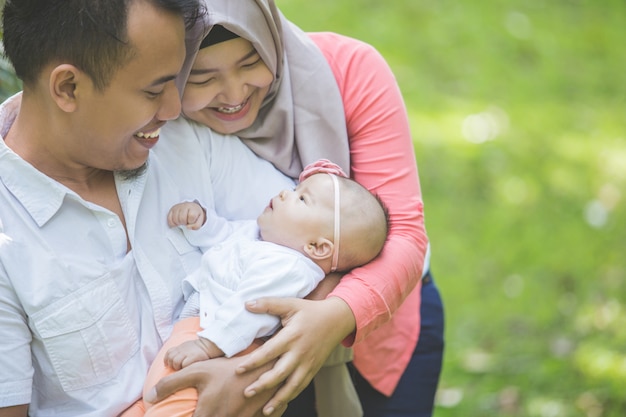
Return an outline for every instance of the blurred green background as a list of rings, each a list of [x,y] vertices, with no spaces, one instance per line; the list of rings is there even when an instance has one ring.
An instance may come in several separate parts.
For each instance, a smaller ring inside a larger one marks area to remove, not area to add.
[[[623,126],[626,107],[626,49],[623,44],[626,31],[626,3],[622,0],[473,0],[392,0],[387,2],[367,0],[276,0],[285,15],[307,31],[335,31],[367,41],[377,47],[392,66],[407,102],[426,207],[427,227],[433,248],[433,271],[446,307],[446,347],[444,369],[437,399],[435,417],[570,417],[626,417],[626,259],[626,187],[626,141]],[[3,98],[18,88],[5,63],[0,66],[0,94]]]
[[[426,221],[433,248],[433,271],[446,307],[446,353],[435,416],[626,417],[626,289],[626,211],[624,207],[626,176],[626,141],[625,137],[626,3],[621,1],[549,0],[395,0],[391,1],[277,0],[285,15],[308,31],[337,31],[367,41],[379,49],[394,69],[408,106],[426,208]]]

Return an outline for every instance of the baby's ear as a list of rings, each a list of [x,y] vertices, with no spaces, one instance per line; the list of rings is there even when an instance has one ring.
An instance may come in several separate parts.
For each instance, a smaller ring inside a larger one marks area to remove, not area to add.
[[[323,260],[330,257],[332,254],[334,246],[333,242],[325,238],[320,237],[317,241],[311,242],[304,246],[304,251],[311,259],[318,260]]]

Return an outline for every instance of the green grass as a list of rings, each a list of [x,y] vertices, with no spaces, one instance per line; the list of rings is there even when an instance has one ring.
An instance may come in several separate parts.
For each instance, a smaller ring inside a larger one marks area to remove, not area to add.
[[[277,0],[285,15],[308,31],[337,31],[370,42],[384,54],[396,74],[408,106],[426,208],[427,227],[433,246],[433,269],[446,306],[446,355],[435,416],[622,417],[626,414],[623,386],[626,382],[626,285],[626,209],[626,142],[624,131],[626,49],[622,45],[626,16],[626,4],[621,1],[560,1],[482,0],[467,2],[446,0],[342,1]]]
[[[626,139],[624,131],[626,100],[624,29],[626,25],[626,4],[621,0],[484,0],[468,1],[436,0],[351,1],[329,0],[276,0],[286,16],[308,31],[336,31],[365,40],[380,49],[394,70],[408,106],[426,208],[427,227],[433,246],[433,270],[446,306],[446,354],[435,417],[623,417],[626,413],[626,259]],[[0,92],[10,89],[3,77]]]

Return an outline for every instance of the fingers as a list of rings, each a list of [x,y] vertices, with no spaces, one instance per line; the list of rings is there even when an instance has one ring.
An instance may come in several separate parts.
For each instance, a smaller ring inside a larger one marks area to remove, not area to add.
[[[172,227],[182,225],[187,225],[187,217],[188,209],[183,205],[179,205],[172,208],[168,214],[168,224]]]
[[[182,354],[178,349],[175,348],[168,350],[165,356],[164,361],[166,365],[175,370],[179,370],[185,367],[184,362],[186,358],[186,355]]]
[[[271,398],[263,408],[263,414],[266,416],[270,416],[281,415],[286,409],[290,400],[296,397],[295,396],[291,397],[285,395],[281,395],[283,388],[281,388],[274,397]]]
[[[280,393],[276,402],[289,401],[296,396],[290,397],[294,392],[298,393],[305,388],[304,380],[306,376],[304,369],[311,369],[309,368],[300,368],[298,361],[299,355],[289,352],[287,352],[275,363],[273,367],[265,372],[255,381],[244,390],[244,396],[249,397],[253,396],[258,393],[273,389],[283,384],[279,391]]]
[[[167,219],[168,225],[169,227],[173,227],[177,226],[177,225],[174,220],[174,217],[177,215],[174,213],[174,209],[173,209],[168,212]]]
[[[288,350],[290,341],[287,337],[289,332],[279,331],[276,335],[260,347],[249,354],[235,371],[240,374],[250,371],[264,365],[277,358]],[[289,315],[294,311],[293,306],[293,301],[298,299],[284,298],[267,297],[245,303],[246,309],[251,312],[279,316],[283,323],[287,320]]]
[[[244,361],[240,363],[236,370],[237,374],[242,374],[258,368],[269,363],[282,355],[287,349],[278,338],[279,332],[276,336],[263,344],[263,345],[244,357]]]
[[[275,411],[269,414],[266,414],[264,413],[265,416],[270,417],[279,417],[283,415],[286,410],[288,405],[286,404],[276,408]]]
[[[260,375],[257,380],[246,387],[244,394],[248,398],[280,387],[263,408],[264,415],[272,417],[283,410],[287,403],[297,396],[310,382],[332,350],[355,327],[353,316],[349,307],[343,300],[334,297],[321,301],[314,301],[291,298],[263,298],[247,304],[247,308],[250,312],[271,314],[280,316],[283,328],[262,346],[247,356],[237,369],[238,374],[250,371],[274,359],[278,359],[272,368]],[[323,339],[316,335],[323,334]]]
[[[182,226],[186,226],[190,229],[195,230],[199,229],[203,225],[204,219],[204,211],[197,203],[181,203],[174,206],[168,213],[167,219],[169,227]]]
[[[294,349],[294,345],[299,341],[300,335],[297,329],[288,325],[278,331],[274,336],[252,352],[244,356],[242,361],[236,369],[237,374],[241,374],[252,371],[275,361],[279,358],[278,366],[274,365],[273,369],[265,373],[261,381],[263,390],[274,387],[283,382],[288,375],[293,371],[303,357],[301,353],[302,348],[298,349]],[[283,320],[283,323],[288,323],[288,320]]]
[[[202,373],[197,371],[195,366],[190,366],[161,379],[153,389],[144,396],[144,400],[150,403],[155,403],[160,401],[178,391],[185,388],[195,387],[198,383],[199,379],[202,375]]]
[[[204,361],[200,369],[204,369],[204,377],[199,381],[205,381],[197,384],[198,400],[194,417],[222,417],[227,416],[250,417],[263,417],[262,409],[275,391],[269,391],[249,399],[244,397],[243,392],[245,386],[267,369],[262,367],[259,371],[240,376],[233,373],[232,361],[240,361],[240,356],[231,359],[219,358]],[[209,378],[211,375],[218,378],[218,382],[213,378]],[[275,414],[276,417],[282,414]]]
[[[283,368],[277,368],[276,365],[272,369],[264,373],[254,382],[244,389],[244,395],[249,398],[265,391],[270,390],[280,385],[289,375],[289,371]]]
[[[263,414],[266,416],[272,416],[282,414],[291,400],[292,400],[305,389],[312,379],[312,375],[308,379],[304,373],[296,371],[291,375],[275,394],[266,404],[263,409]],[[276,413],[282,410],[279,414]]]
[[[193,216],[189,216],[187,225],[188,229],[194,230],[198,230],[203,224],[203,220],[202,216],[199,212],[196,217],[195,215],[195,220],[193,220]]]
[[[298,301],[302,301],[298,298],[278,297],[265,297],[250,301],[246,303],[246,308],[249,312],[267,314],[278,316],[285,320],[289,315],[294,314]]]

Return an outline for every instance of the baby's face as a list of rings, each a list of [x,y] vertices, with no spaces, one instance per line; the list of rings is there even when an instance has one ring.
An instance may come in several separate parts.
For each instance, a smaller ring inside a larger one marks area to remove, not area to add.
[[[294,190],[284,190],[272,199],[267,207],[257,220],[263,240],[287,246],[300,251],[304,245],[316,240],[320,236],[332,240],[334,223],[334,194],[332,178],[326,174],[315,174],[308,178],[297,186]]]

